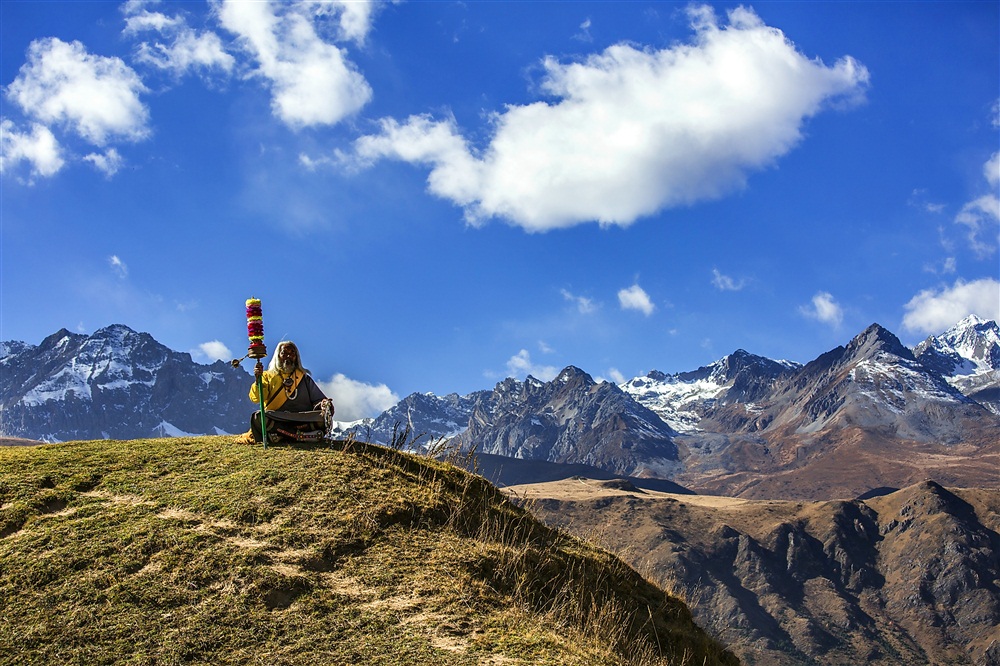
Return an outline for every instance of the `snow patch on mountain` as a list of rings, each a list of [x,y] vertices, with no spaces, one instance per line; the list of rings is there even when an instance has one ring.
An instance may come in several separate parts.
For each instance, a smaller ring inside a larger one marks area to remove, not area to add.
[[[166,421],[162,421],[154,430],[154,435],[158,437],[193,437],[198,435],[200,433],[190,433],[183,430]]]
[[[702,417],[691,408],[698,404],[713,400],[726,391],[726,386],[712,377],[690,381],[681,380],[675,375],[667,375],[654,371],[643,377],[637,377],[618,386],[642,404],[656,413],[672,428],[680,433],[700,432],[699,423]]]
[[[17,403],[26,407],[42,405],[49,401],[61,402],[67,400],[70,396],[87,401],[92,401],[92,391],[89,382],[89,372],[75,363],[71,363],[26,393]]]
[[[926,367],[940,374],[947,382],[967,396],[978,402],[995,414],[1000,415],[1000,329],[995,321],[983,319],[975,315],[971,315],[937,337],[931,336],[913,348],[914,356]]]

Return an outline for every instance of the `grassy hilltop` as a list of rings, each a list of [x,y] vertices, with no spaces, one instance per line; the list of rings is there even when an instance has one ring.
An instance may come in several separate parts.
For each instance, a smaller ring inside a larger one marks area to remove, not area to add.
[[[0,664],[432,664],[436,665],[517,664],[736,664],[736,660],[693,624],[688,609],[607,553],[547,527],[508,501],[492,485],[449,464],[360,443],[337,443],[332,447],[250,447],[233,445],[229,436],[152,440],[72,442],[42,447],[0,447]]]

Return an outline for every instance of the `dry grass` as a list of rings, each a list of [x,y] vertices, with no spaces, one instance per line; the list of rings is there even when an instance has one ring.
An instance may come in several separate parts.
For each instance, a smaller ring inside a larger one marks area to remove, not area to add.
[[[694,625],[686,608],[607,553],[542,525],[528,512],[507,501],[494,486],[449,464],[351,440],[328,447],[239,447],[225,437],[84,442],[0,450],[0,664],[456,664],[715,664],[736,662]]]

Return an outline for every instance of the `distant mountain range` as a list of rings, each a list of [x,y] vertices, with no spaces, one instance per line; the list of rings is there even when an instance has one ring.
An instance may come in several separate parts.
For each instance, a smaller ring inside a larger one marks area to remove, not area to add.
[[[580,369],[570,366],[551,381],[506,379],[490,391],[441,399],[429,394],[413,394],[402,401],[406,412],[395,408],[364,424],[345,428],[343,432],[385,432],[395,423],[431,438],[447,437],[482,453],[528,460],[592,465],[621,475],[667,478],[699,491],[754,497],[849,497],[879,486],[902,487],[932,476],[949,485],[1000,485],[1000,332],[995,322],[970,316],[938,337],[930,337],[911,351],[888,330],[874,323],[844,346],[830,351],[805,365],[769,359],[739,350],[708,366],[672,375],[655,370],[616,386],[595,381]]]
[[[221,434],[245,432],[253,406],[246,395],[252,379],[247,373],[219,360],[211,365],[196,364],[188,353],[172,351],[145,333],[138,333],[123,325],[111,325],[88,336],[61,329],[36,346],[22,342],[0,342],[0,435],[50,441],[78,439],[127,439],[198,434]]]
[[[596,381],[580,368],[569,366],[551,381],[506,379],[493,388],[463,396],[414,393],[376,418],[339,426],[339,433],[385,444],[405,432],[416,449],[446,438],[456,447],[509,458],[590,466],[623,476],[670,479],[695,490],[752,497],[852,496],[877,485],[901,487],[932,476],[946,485],[1000,484],[1000,332],[995,322],[972,317],[908,350],[889,330],[874,324],[847,343],[804,365],[760,357],[741,350],[697,370],[670,375],[655,370],[618,385]],[[222,362],[198,365],[187,354],[171,351],[148,336],[117,324],[87,336],[61,330],[36,346],[20,342],[0,343],[0,428],[4,436],[40,439],[122,438],[243,431],[252,407],[246,397],[249,375]]]

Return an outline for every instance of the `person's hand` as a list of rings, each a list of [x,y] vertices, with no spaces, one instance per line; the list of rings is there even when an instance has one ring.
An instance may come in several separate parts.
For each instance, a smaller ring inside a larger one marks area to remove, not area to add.
[[[263,372],[263,368],[262,364],[258,361],[254,368],[254,375],[255,379],[261,379]]]

